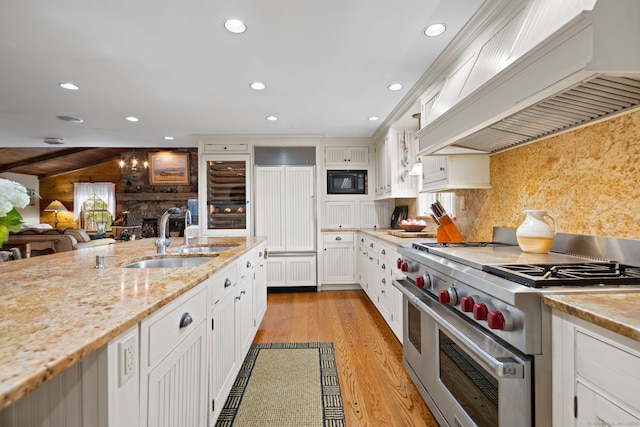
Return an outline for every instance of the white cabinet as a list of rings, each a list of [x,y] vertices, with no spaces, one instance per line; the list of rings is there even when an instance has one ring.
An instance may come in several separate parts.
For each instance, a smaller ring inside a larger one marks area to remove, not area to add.
[[[417,197],[418,181],[416,177],[409,175],[412,163],[415,159],[416,148],[417,142],[413,131],[391,128],[385,137],[380,139],[376,145],[376,183],[375,194],[377,199],[384,198],[408,198]]]
[[[349,168],[360,167],[365,167],[369,166],[369,146],[327,146],[325,149],[325,166],[330,167],[345,167]]]
[[[65,427],[84,426],[117,427],[139,427],[140,406],[139,401],[140,372],[139,357],[139,329],[137,324],[113,339],[106,345],[87,355],[37,388],[0,411],[0,427],[48,427],[61,426]]]
[[[224,405],[226,398],[232,387],[241,362],[236,344],[236,298],[238,282],[238,265],[234,263],[216,274],[209,282],[209,309],[211,313],[211,337],[209,345],[210,351],[210,396],[212,400],[211,419],[217,419]]]
[[[267,292],[266,273],[265,250],[265,246],[263,245],[257,249],[257,254],[256,265],[254,271],[254,320],[256,332],[262,321],[266,312],[267,306]]]
[[[375,196],[378,198],[391,192],[391,167],[392,161],[389,157],[390,136],[386,135],[378,140],[375,147],[376,171],[376,175]]]
[[[397,267],[397,260],[399,256],[396,248],[373,237],[361,233],[358,237],[356,264],[357,269],[356,274],[359,283],[398,339],[402,341],[402,326],[403,314],[402,293],[394,287],[392,282],[394,278],[400,278],[404,277]]]
[[[202,146],[202,153],[213,153],[220,154],[218,153],[241,152],[248,152],[248,144],[236,143],[231,143],[227,144],[221,143],[203,143]]]
[[[355,247],[354,243],[355,237],[355,233],[350,232],[342,233],[334,233],[323,233],[323,237],[322,284],[351,284],[355,283]]]
[[[325,201],[324,205],[323,228],[356,228],[356,214],[355,201],[351,200],[352,201]]]
[[[469,154],[471,155],[423,156],[423,186],[421,191],[426,192],[433,192],[446,191],[458,189],[482,189],[491,188],[490,181],[489,156],[484,154]]]
[[[143,320],[140,324],[141,330],[141,425],[150,427],[161,426],[205,426],[207,417],[207,338],[207,308],[206,287],[198,286]]]
[[[640,425],[640,396],[637,391],[640,380],[640,343],[562,312],[553,309],[552,327],[553,373],[553,424],[582,426],[593,425]]]
[[[267,287],[286,287],[317,286],[316,269],[316,255],[306,255],[302,254],[294,256],[278,257],[270,254],[266,261],[267,277]]]
[[[381,312],[383,316],[398,339],[402,341],[402,330],[403,312],[402,295],[401,291],[394,286],[392,282],[394,278],[403,278],[402,272],[397,267],[397,261],[400,256],[396,249],[386,244],[380,244],[380,257],[379,259],[381,280],[381,289],[385,291],[381,293],[381,304],[383,308]]]

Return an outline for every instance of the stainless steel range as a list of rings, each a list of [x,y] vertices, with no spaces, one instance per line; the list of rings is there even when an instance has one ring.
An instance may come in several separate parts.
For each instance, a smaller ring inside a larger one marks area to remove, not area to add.
[[[551,310],[543,304],[542,294],[548,292],[640,290],[640,258],[640,241],[562,234],[558,234],[550,254],[523,253],[515,242],[515,229],[495,228],[492,243],[416,244],[409,248],[398,248],[403,257],[397,261],[407,278],[393,282],[404,294],[403,350],[405,367],[440,424],[455,426],[551,426]]]

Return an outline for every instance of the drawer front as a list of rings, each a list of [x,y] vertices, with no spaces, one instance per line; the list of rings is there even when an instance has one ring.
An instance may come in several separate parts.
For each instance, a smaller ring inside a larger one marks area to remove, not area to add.
[[[578,329],[576,336],[576,368],[577,374],[599,388],[609,393],[637,410],[640,410],[640,397],[637,386],[640,382],[640,355],[630,350],[586,333]]]
[[[323,233],[323,243],[333,243],[354,242],[354,233]]]
[[[203,148],[203,152],[244,152],[248,151],[248,144],[205,144]]]
[[[142,326],[148,328],[148,335],[149,357],[147,362],[147,366],[151,366],[160,360],[193,331],[195,326],[206,319],[206,287],[203,287],[189,297],[184,302],[176,304],[172,303],[162,309],[149,318],[149,323],[143,322]],[[185,319],[187,314],[191,319],[190,323]],[[181,327],[181,322],[190,324]],[[182,302],[182,297],[178,299]]]
[[[258,250],[254,250],[240,258],[238,262],[239,274],[240,278],[244,278],[248,273],[252,271],[254,267],[258,264]]]
[[[210,288],[210,307],[213,307],[231,291],[238,282],[238,265],[234,262],[233,264],[225,268],[219,272],[211,279]]]

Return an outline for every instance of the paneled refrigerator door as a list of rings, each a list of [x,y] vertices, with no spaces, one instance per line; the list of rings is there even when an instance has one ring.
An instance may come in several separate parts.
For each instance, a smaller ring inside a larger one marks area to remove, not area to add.
[[[213,155],[209,156],[203,156],[201,166],[201,182],[205,184],[200,186],[201,200],[206,200],[206,205],[202,206],[201,218],[207,218],[201,225],[204,235],[246,235],[250,234],[250,198],[249,184],[250,180],[249,155],[226,156],[222,155]]]
[[[270,253],[279,252],[316,252],[315,237],[315,167],[305,166],[255,166],[256,204],[256,235],[267,237],[268,241],[267,245]]]

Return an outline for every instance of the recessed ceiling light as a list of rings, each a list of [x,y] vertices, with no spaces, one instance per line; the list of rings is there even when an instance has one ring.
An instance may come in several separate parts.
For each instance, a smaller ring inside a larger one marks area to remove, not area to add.
[[[271,121],[277,121],[278,119],[278,117],[276,116],[268,116],[267,115],[266,120]]]
[[[136,117],[132,116],[129,116],[125,117],[125,120],[132,122],[139,122],[140,119]]]
[[[236,19],[229,19],[224,22],[224,27],[230,32],[237,34],[245,32],[247,28],[245,24],[241,21]]]
[[[174,140],[174,137],[170,136],[164,136],[164,139],[170,141]]]
[[[371,116],[367,119],[370,121],[375,121],[379,120],[379,117],[377,116]]]
[[[70,82],[62,82],[58,84],[61,87],[68,90],[79,90],[79,87],[76,85]]]
[[[442,34],[446,31],[446,25],[441,23],[436,23],[438,24],[433,24],[428,26],[424,31],[425,36],[434,37],[438,36]]]
[[[259,91],[264,89],[267,87],[261,82],[254,82],[249,86],[253,89]]]
[[[397,91],[403,88],[403,85],[398,83],[395,83],[388,86],[388,90],[393,91]]]
[[[69,116],[55,116],[60,120],[75,123],[83,123],[83,119],[73,117]]]

